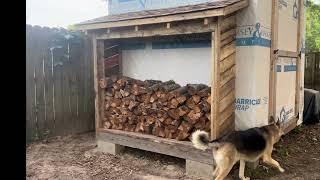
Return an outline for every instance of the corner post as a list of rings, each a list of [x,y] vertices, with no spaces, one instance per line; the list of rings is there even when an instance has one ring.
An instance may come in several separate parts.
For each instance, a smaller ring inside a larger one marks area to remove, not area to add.
[[[276,117],[276,94],[277,80],[277,76],[276,63],[278,58],[276,52],[275,52],[278,48],[278,17],[279,10],[278,12],[279,1],[277,0],[272,0],[272,10],[271,29],[271,39],[270,58],[270,66],[269,93],[269,111],[268,116],[270,121],[272,116],[273,116],[275,120]]]
[[[96,133],[99,128],[101,128],[103,117],[104,119],[104,90],[100,88],[99,83],[100,79],[105,77],[104,58],[104,42],[105,41],[96,39],[94,35],[93,37],[93,41],[94,63],[94,79],[95,99],[95,123]]]
[[[212,58],[211,79],[211,131],[211,139],[217,139],[219,135],[219,130],[218,126],[219,122],[219,105],[220,99],[219,95],[220,85],[220,43],[221,27],[222,17],[218,17],[217,23],[216,23],[214,32],[212,32],[212,40],[211,44]]]

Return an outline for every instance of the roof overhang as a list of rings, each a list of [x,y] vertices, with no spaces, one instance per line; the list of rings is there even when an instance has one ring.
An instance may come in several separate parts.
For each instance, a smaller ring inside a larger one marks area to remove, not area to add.
[[[224,6],[212,7],[208,7],[207,9],[199,10],[195,8],[196,10],[192,12],[192,6],[194,5],[189,6],[190,11],[182,11],[175,13],[174,8],[161,9],[163,11],[168,10],[169,13],[157,14],[153,16],[152,15],[135,17],[121,18],[117,18],[117,15],[113,15],[112,14],[113,19],[107,18],[111,16],[106,16],[102,18],[97,18],[100,20],[92,20],[81,23],[75,25],[77,30],[85,30],[83,31],[92,30],[107,29],[120,27],[133,26],[137,26],[153,24],[166,23],[196,19],[209,18],[221,16],[226,16],[237,11],[246,7],[250,4],[248,0],[219,0],[216,2],[234,2],[228,4]],[[125,17],[126,15],[130,16],[130,13],[118,15],[120,17]],[[152,10],[148,11],[143,11],[148,13],[153,11]],[[104,22],[103,18],[106,18]]]

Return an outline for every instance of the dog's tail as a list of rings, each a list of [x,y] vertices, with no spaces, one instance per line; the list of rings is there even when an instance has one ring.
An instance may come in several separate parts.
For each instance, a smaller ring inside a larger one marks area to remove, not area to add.
[[[205,150],[209,148],[209,144],[210,142],[208,133],[204,131],[198,130],[196,130],[192,135],[191,141],[192,141],[194,147],[201,150]]]

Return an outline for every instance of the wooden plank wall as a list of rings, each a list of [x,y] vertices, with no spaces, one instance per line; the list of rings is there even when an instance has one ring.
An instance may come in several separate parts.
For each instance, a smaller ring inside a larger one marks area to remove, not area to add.
[[[66,32],[66,30],[53,29],[27,25],[26,28],[26,142],[28,142],[52,136],[79,133],[94,130],[94,100],[93,77],[92,45],[90,39],[82,35],[76,36],[75,40],[61,40],[62,36],[57,36],[58,32]],[[58,37],[60,38],[58,45],[54,48],[53,44]]]
[[[222,136],[227,133],[235,129],[235,78],[236,69],[235,58],[236,48],[235,44],[236,34],[236,14],[232,14],[222,18],[221,22],[220,33],[220,56],[219,60],[220,62],[219,69],[220,67],[219,96],[220,101],[219,104],[219,113],[217,126],[218,134],[217,138]]]

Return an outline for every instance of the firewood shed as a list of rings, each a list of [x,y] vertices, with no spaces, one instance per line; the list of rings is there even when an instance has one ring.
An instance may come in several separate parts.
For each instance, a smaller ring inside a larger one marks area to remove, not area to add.
[[[239,12],[250,5],[251,0],[218,0],[205,3],[163,9],[147,10],[106,16],[87,21],[76,25],[77,29],[81,30],[92,36],[94,53],[94,85],[96,96],[95,102],[96,118],[96,137],[99,150],[113,154],[117,154],[126,146],[186,159],[186,171],[188,175],[203,176],[211,176],[213,161],[211,151],[201,151],[193,148],[189,138],[192,131],[199,128],[208,131],[212,139],[216,139],[235,129],[236,93],[236,51],[238,54],[238,45],[243,47],[242,41],[237,42],[237,24]],[[300,58],[298,52],[279,50],[276,43],[270,43],[270,66],[267,67],[270,72],[270,83],[269,90],[270,94],[269,111],[268,117],[276,116],[276,81],[278,64],[274,61],[281,57]],[[272,0],[272,33],[271,39],[276,41],[279,16],[275,10],[279,2],[276,0]],[[295,116],[293,128],[298,120]],[[299,88],[301,84],[297,83],[294,88]],[[297,70],[297,82],[300,77]],[[297,98],[301,95],[296,93]],[[300,38],[298,33],[298,43]],[[300,110],[295,108],[295,112]],[[299,104],[297,99],[295,103]]]

